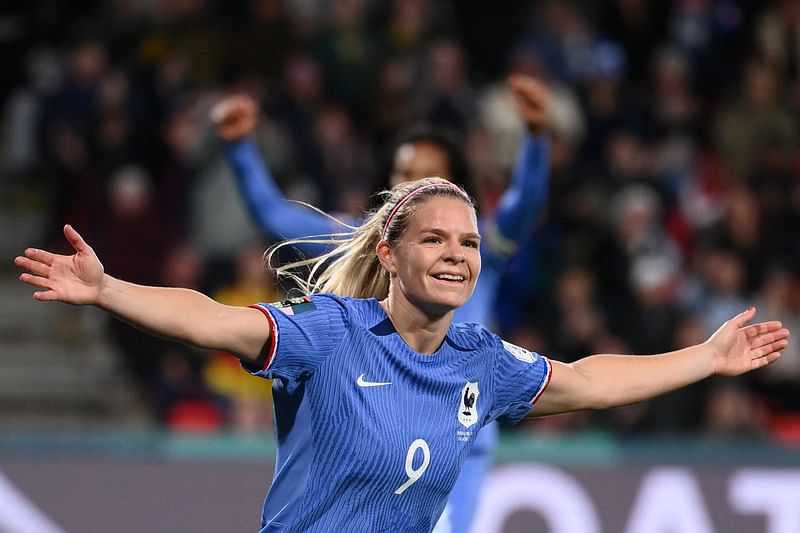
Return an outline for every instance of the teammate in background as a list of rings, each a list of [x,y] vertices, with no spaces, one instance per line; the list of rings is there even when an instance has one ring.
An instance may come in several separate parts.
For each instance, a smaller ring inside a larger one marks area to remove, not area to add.
[[[513,75],[508,82],[519,111],[527,126],[509,188],[503,195],[494,214],[479,217],[478,226],[483,236],[481,248],[482,274],[471,298],[455,312],[455,322],[476,322],[491,328],[491,315],[500,277],[508,259],[531,239],[533,228],[546,195],[549,169],[549,141],[544,133],[550,95],[546,86],[531,76]],[[259,106],[248,96],[232,96],[223,100],[212,109],[211,116],[224,143],[225,154],[233,169],[242,196],[251,214],[269,238],[276,241],[328,234],[348,230],[323,214],[285,200],[262,159],[252,135],[258,119]],[[457,183],[469,182],[460,148],[441,131],[412,127],[394,149],[393,165],[388,181],[391,186],[429,176],[440,176]],[[483,430],[464,467],[437,532],[466,532],[470,529],[483,481],[491,465],[499,431],[495,423]],[[324,252],[325,248],[315,243],[299,243],[300,248],[315,255]],[[349,225],[357,225],[358,221],[346,220]]]
[[[278,449],[274,478],[263,506],[261,532],[368,532],[379,531],[430,532],[441,513],[460,469],[482,426],[498,418],[514,423],[530,413],[539,416],[579,410],[609,408],[644,400],[714,375],[735,376],[773,363],[788,344],[789,333],[777,320],[748,326],[756,311],[752,307],[728,320],[705,342],[673,352],[648,356],[594,355],[566,365],[507,343],[478,324],[453,324],[453,313],[470,298],[481,270],[480,238],[474,204],[461,188],[443,179],[431,178],[398,185],[350,237],[336,242],[335,249],[311,261],[312,274],[324,262],[328,268],[302,283],[313,294],[276,306],[228,307],[192,290],[136,285],[106,275],[96,254],[69,224],[63,232],[76,253],[68,256],[30,248],[14,262],[26,270],[19,279],[41,290],[34,293],[35,300],[95,305],[149,332],[206,349],[220,349],[237,355],[251,372],[272,379]]]
[[[524,135],[509,187],[500,200],[495,214],[479,216],[479,227],[485,236],[481,253],[484,264],[483,274],[473,297],[456,315],[456,321],[477,322],[488,326],[491,322],[491,309],[497,282],[505,261],[519,248],[529,241],[537,217],[546,197],[549,166],[549,143],[545,131],[549,93],[545,85],[530,76],[516,76],[510,77],[509,82],[521,115],[527,124],[528,134]],[[258,120],[259,107],[250,96],[238,95],[221,100],[211,111],[211,116],[224,143],[225,154],[232,167],[242,196],[253,218],[271,240],[297,239],[349,230],[321,213],[298,204],[286,201],[260,155],[252,135]],[[429,176],[439,176],[462,185],[469,181],[460,148],[446,134],[437,130],[412,127],[394,149],[393,165],[388,181],[391,186]],[[311,243],[299,245],[307,251],[322,253],[324,247]],[[345,223],[352,225],[359,222],[345,219]]]

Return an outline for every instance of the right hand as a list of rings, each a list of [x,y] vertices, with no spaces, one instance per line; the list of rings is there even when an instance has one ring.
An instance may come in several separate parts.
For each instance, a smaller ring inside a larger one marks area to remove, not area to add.
[[[76,253],[70,256],[50,253],[44,250],[29,248],[25,250],[25,255],[16,257],[14,264],[29,271],[20,275],[20,280],[27,284],[44,290],[35,292],[33,296],[38,301],[59,301],[76,305],[99,303],[104,277],[104,269],[96,254],[71,225],[65,225],[63,234]]]
[[[217,134],[224,140],[230,142],[240,140],[253,133],[258,119],[259,107],[255,100],[251,97],[246,95],[233,95],[225,98],[212,107],[210,117],[216,126]]]
[[[548,110],[550,106],[551,94],[550,90],[546,84],[540,80],[529,75],[513,74],[508,78],[508,84],[521,117],[525,122],[531,134],[537,136],[542,134],[546,128],[548,117]]]

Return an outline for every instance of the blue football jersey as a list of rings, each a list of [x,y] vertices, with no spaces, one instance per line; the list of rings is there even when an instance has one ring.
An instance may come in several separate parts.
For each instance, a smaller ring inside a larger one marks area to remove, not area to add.
[[[496,418],[513,423],[523,418],[546,386],[552,371],[548,359],[505,342],[478,324],[452,324],[439,351],[429,355],[414,352],[400,337],[377,300],[341,298],[330,295],[316,295],[273,305],[258,304],[274,328],[263,369],[249,368],[254,374],[273,379],[277,458],[274,478],[263,507],[261,532],[381,532],[431,532],[441,513],[464,460],[480,428]]]

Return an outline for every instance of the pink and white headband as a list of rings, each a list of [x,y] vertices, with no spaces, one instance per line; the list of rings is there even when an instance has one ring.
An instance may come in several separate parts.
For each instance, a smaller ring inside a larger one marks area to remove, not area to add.
[[[436,183],[431,183],[415,189],[399,200],[391,210],[385,222],[382,233],[383,239],[386,239],[387,235],[387,231],[392,220],[401,207],[417,195],[423,191],[435,188],[449,188],[457,191],[463,195],[463,191],[456,185],[450,182],[440,182]]]

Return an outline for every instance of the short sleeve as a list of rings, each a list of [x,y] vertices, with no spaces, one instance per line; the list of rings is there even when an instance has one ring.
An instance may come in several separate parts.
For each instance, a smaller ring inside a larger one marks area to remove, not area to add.
[[[348,322],[346,309],[342,300],[326,295],[316,295],[290,299],[272,304],[259,304],[252,306],[261,311],[270,323],[273,333],[262,357],[263,365],[259,366],[243,364],[244,368],[255,375],[271,379],[280,378],[291,380],[313,373],[331,354],[341,341],[345,333]]]
[[[496,419],[513,424],[518,422],[528,414],[533,405],[543,393],[549,382],[552,370],[550,361],[545,357],[505,341],[494,335],[494,341],[493,345],[494,375],[495,391],[492,408],[489,414],[490,419]]]

